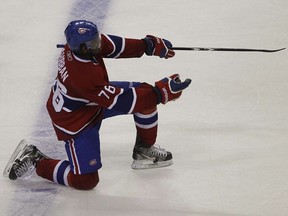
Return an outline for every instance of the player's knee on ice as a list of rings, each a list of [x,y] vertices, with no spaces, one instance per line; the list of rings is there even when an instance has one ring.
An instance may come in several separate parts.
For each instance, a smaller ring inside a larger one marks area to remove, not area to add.
[[[94,188],[95,188],[99,181],[99,179],[98,172],[94,172],[96,173],[91,173],[79,175],[76,175],[71,173],[70,179],[71,187],[72,187],[79,190],[90,190]]]

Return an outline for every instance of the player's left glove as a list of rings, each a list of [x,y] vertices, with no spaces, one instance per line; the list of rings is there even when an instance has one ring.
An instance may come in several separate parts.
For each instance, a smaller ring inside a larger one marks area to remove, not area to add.
[[[146,42],[147,47],[145,53],[149,56],[153,55],[158,56],[161,58],[170,58],[174,56],[175,54],[175,53],[172,49],[171,50],[172,46],[171,42],[165,39],[164,39],[150,35],[146,35],[146,37],[142,39]]]
[[[183,90],[189,86],[191,82],[191,79],[186,79],[183,83],[180,79],[180,76],[177,74],[175,74],[169,77],[166,77],[163,79],[159,81],[155,82],[155,85],[154,90],[158,96],[158,105],[161,101],[162,104],[166,104],[168,102],[172,100],[175,100],[181,96]]]

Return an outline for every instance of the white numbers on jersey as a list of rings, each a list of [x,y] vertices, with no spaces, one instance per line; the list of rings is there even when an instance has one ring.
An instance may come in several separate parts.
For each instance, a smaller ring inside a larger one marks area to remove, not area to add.
[[[107,99],[111,98],[109,96],[109,92],[110,94],[114,94],[116,92],[116,88],[113,86],[107,85],[109,86],[104,86],[104,89],[100,91],[101,92],[97,95],[100,97],[103,96],[107,98]]]
[[[56,88],[53,95],[52,102],[54,108],[56,112],[60,112],[62,110],[64,103],[63,93],[64,94],[68,93],[67,92],[67,90],[65,86],[60,82],[58,81],[60,80],[56,80],[55,83],[55,84],[53,88],[55,87]]]

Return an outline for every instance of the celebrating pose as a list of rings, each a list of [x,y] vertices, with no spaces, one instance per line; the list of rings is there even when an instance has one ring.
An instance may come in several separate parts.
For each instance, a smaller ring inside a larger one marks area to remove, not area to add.
[[[47,103],[47,108],[58,139],[65,142],[65,147],[68,158],[67,160],[59,160],[50,158],[43,154],[36,146],[29,145],[23,140],[19,145],[12,156],[5,170],[10,179],[14,180],[22,176],[32,167],[36,167],[37,175],[59,184],[82,190],[88,190],[94,188],[99,181],[98,170],[102,167],[100,149],[99,130],[104,119],[119,115],[132,114],[136,129],[136,139],[133,151],[132,169],[143,169],[168,166],[172,164],[172,153],[155,145],[157,134],[158,119],[157,104],[165,104],[180,97],[183,90],[190,85],[191,80],[187,79],[182,83],[178,74],[166,77],[152,85],[142,82],[114,82],[109,80],[103,58],[138,58],[145,54],[149,56],[158,56],[165,59],[173,57],[175,54],[169,41],[164,39],[149,35],[142,39],[133,39],[99,33],[97,26],[92,22],[84,20],[77,20],[69,23],[65,31],[66,40],[67,44],[58,46],[64,48],[58,59],[58,72],[50,93]]]

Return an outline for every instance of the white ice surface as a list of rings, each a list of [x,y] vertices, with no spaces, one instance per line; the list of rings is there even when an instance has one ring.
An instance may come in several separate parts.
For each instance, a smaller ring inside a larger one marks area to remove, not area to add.
[[[103,168],[100,171],[100,182],[96,189],[83,192],[50,183],[34,175],[29,179],[12,182],[6,178],[0,176],[0,215],[51,216],[121,215],[194,216],[288,216],[288,85],[287,80],[288,58],[287,49],[278,53],[196,52],[178,51],[173,59],[165,60],[154,57],[144,57],[139,59],[113,60],[106,61],[111,80],[131,80],[152,82],[174,73],[180,73],[183,78],[190,77],[193,81],[191,85],[176,102],[159,106],[159,127],[158,144],[173,152],[174,158],[174,166],[155,170],[135,171],[131,169],[131,154],[135,136],[132,116],[119,117],[105,121],[101,130]],[[99,12],[108,1],[87,1],[89,6],[84,11],[67,0],[55,1],[17,0],[2,0],[0,8],[0,48],[1,52],[0,65],[0,127],[1,131],[0,142],[1,148],[0,167],[2,171],[17,144],[24,137],[39,146],[44,152],[55,157],[64,157],[62,146],[55,138],[45,108],[45,104],[52,81],[56,73],[56,62],[59,51],[54,44],[64,42],[63,30],[72,18],[86,18],[98,23],[102,32],[137,38],[141,38],[150,33],[168,39],[176,46],[231,47],[264,48],[270,49],[286,47],[288,43],[288,0],[207,0],[203,1],[191,0],[153,0],[137,1],[133,0],[111,1],[109,9]]]

